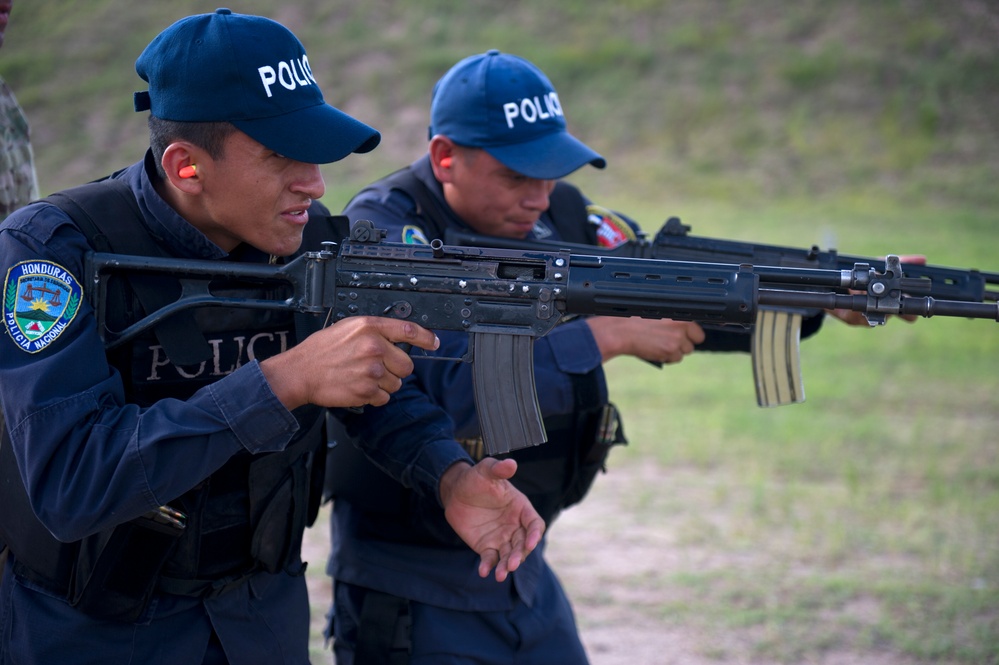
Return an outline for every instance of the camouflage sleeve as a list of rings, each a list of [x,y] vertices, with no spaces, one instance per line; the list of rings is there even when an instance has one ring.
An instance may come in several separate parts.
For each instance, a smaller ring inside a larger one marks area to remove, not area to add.
[[[0,78],[0,131],[2,135],[0,146],[0,220],[4,219],[13,211],[38,198],[39,194],[28,123],[12,91],[4,81]]]

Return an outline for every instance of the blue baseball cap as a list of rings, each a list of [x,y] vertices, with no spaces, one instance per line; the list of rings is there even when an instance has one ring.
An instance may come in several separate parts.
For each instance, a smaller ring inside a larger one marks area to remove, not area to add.
[[[192,16],[179,20],[157,36],[144,50],[135,63],[138,75],[149,84],[149,91],[134,93],[135,111],[149,111],[161,119],[183,122],[229,122],[258,142],[284,156],[304,163],[321,164],[339,160],[354,152],[361,153],[375,149],[381,138],[379,132],[325,102],[302,43],[283,25],[264,17],[236,14],[225,8],[212,13]]]
[[[449,70],[436,84],[432,94],[430,136],[443,135],[460,145],[483,149],[508,168],[532,178],[553,179],[564,177],[588,163],[598,168],[605,168],[606,160],[568,132],[564,113],[553,85],[537,67],[523,58],[491,49],[485,53],[465,58]]]

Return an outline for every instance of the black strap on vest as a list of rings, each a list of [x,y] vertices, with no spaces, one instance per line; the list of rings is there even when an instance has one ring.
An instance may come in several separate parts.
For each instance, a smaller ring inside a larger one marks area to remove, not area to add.
[[[549,196],[550,203],[548,213],[553,223],[565,242],[580,243],[591,245],[597,245],[597,227],[587,221],[586,203],[579,189],[563,181],[558,181]]]
[[[424,182],[417,178],[411,167],[406,167],[389,175],[385,180],[390,187],[403,192],[412,197],[416,204],[416,215],[427,224],[428,240],[436,238],[443,239],[448,215],[440,199],[431,192]]]
[[[97,251],[130,255],[164,257],[168,256],[144,223],[142,214],[129,186],[121,180],[108,178],[50,195],[45,200],[59,207],[71,217]],[[211,348],[204,336],[199,333],[190,310],[180,312],[157,325],[154,332],[168,357],[177,365],[194,365],[211,358]],[[180,288],[176,281],[145,275],[133,274],[125,277],[146,313],[151,313],[176,300]]]

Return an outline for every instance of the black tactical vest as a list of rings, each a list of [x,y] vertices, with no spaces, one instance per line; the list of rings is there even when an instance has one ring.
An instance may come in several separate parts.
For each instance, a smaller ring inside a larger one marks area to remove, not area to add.
[[[160,510],[73,543],[57,542],[33,515],[17,472],[5,427],[0,450],[0,535],[14,554],[14,571],[63,596],[81,611],[100,618],[133,621],[140,617],[154,591],[202,597],[221,594],[259,571],[297,573],[302,533],[318,512],[325,462],[324,409],[308,405],[294,411],[301,429],[283,452],[254,455],[241,451],[207,479]],[[310,317],[270,311],[212,307],[168,320],[166,324],[118,348],[107,357],[121,375],[128,400],[144,407],[166,397],[184,399],[254,358],[261,360],[285,350],[321,325]],[[164,252],[148,233],[129,187],[110,178],[55,195],[48,200],[69,213],[97,251],[158,256]],[[121,329],[166,303],[156,300],[180,292],[177,280],[171,277],[142,280],[122,279],[109,286],[107,308],[110,329]],[[227,294],[239,297],[287,297],[270,288],[232,283]],[[312,234],[321,240],[329,218],[321,204],[310,209]],[[186,526],[180,529],[170,520],[171,510],[186,514]],[[245,259],[259,259],[250,248]]]

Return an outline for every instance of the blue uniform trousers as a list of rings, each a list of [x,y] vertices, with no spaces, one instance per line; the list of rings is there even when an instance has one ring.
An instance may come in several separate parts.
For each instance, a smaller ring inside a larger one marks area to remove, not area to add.
[[[451,610],[413,601],[408,603],[410,629],[408,637],[410,658],[402,661],[412,665],[547,665],[554,663],[564,665],[585,665],[588,660],[578,635],[572,608],[554,572],[545,566],[534,605],[530,607],[516,599],[513,609],[506,611],[474,612]],[[368,590],[347,583],[335,582],[334,651],[337,665],[354,665],[362,605]],[[396,646],[404,648],[406,634],[397,635]]]

